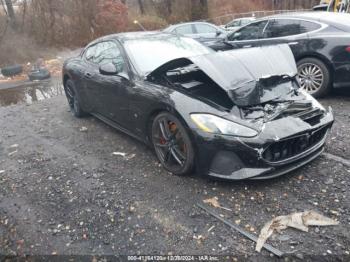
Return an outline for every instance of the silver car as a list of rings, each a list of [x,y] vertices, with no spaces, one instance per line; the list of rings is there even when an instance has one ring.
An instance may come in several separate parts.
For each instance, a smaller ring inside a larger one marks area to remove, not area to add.
[[[233,32],[250,23],[256,20],[256,18],[254,17],[245,17],[247,18],[243,18],[235,19],[230,22],[224,26],[224,29],[228,31]]]
[[[213,24],[205,22],[190,22],[188,23],[183,23],[169,26],[169,27],[163,30],[165,32],[180,35],[186,36],[194,39],[202,43],[203,44],[205,44],[209,42],[216,41],[221,39],[225,39],[227,36],[227,32],[223,29]]]

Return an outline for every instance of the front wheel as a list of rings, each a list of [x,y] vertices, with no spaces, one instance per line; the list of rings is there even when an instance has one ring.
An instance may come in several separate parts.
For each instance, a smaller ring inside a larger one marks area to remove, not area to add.
[[[331,77],[330,72],[328,68],[321,60],[314,58],[306,58],[301,60],[297,63],[298,69],[298,74],[300,81],[302,90],[303,89],[316,98],[322,97],[328,94],[331,88]]]
[[[188,175],[193,171],[194,165],[194,150],[189,136],[185,128],[177,117],[169,113],[164,112],[160,114],[154,119],[152,127],[152,142],[154,146],[156,154],[163,167],[168,171],[176,175],[185,176],[183,175]]]
[[[64,88],[65,92],[68,102],[70,109],[73,115],[78,118],[84,117],[86,114],[82,109],[78,98],[76,89],[73,81],[71,80],[67,80],[67,81]]]

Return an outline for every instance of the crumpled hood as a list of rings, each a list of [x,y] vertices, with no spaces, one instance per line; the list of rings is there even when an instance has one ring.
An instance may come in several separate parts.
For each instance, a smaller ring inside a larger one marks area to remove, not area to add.
[[[235,50],[222,52],[212,53],[200,56],[185,58],[181,58],[170,61],[150,73],[147,77],[154,77],[158,75],[163,74],[172,69],[194,64],[206,74],[219,86],[226,91],[235,104],[239,106],[245,106],[257,104],[279,97],[281,90],[277,90],[272,88],[262,90],[258,84],[260,80],[270,78],[276,76],[284,76],[295,77],[297,74],[297,69],[294,57],[288,45],[284,45],[270,46]],[[265,99],[260,99],[266,96]]]

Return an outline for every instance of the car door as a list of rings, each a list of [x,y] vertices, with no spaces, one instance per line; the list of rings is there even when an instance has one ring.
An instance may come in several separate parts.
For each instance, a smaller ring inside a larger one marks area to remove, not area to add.
[[[80,102],[83,104],[85,109],[89,112],[93,112],[97,111],[97,103],[99,100],[96,96],[96,91],[93,87],[94,85],[92,79],[97,73],[96,65],[92,62],[95,54],[97,45],[95,43],[94,45],[88,46],[85,50],[82,56],[82,63],[83,67],[79,70],[80,78],[79,96],[81,100]]]
[[[97,44],[95,53],[92,62],[94,64],[90,79],[89,79],[87,87],[94,98],[94,112],[99,114],[106,118],[115,122],[124,127],[128,111],[128,102],[125,98],[126,88],[130,83],[128,79],[128,70],[125,62],[125,58],[122,52],[120,45],[114,41],[105,41]],[[119,73],[115,75],[105,75],[101,73],[99,69],[101,65],[111,63],[116,67],[116,68]]]
[[[227,35],[224,32],[217,28],[208,24],[196,23],[198,24],[194,24],[195,30],[200,42],[205,42],[214,41],[218,39],[219,38],[223,38]]]
[[[228,36],[227,41],[237,48],[247,48],[251,47],[258,46],[264,34],[264,30],[265,30],[267,26],[269,21],[267,20],[260,20],[262,21],[255,22],[243,27],[236,31],[232,33]]]

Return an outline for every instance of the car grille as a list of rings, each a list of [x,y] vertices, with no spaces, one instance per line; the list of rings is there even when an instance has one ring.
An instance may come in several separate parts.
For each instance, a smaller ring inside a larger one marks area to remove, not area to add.
[[[272,144],[264,151],[263,155],[263,159],[268,162],[273,163],[280,162],[299,155],[318,144],[324,139],[328,131],[328,127],[324,127],[311,133],[304,134],[300,136],[295,137],[280,141]]]
[[[305,122],[313,126],[319,123],[321,119],[324,114],[324,113],[322,110],[318,109],[313,109],[308,111],[302,112],[295,116],[299,117]]]

